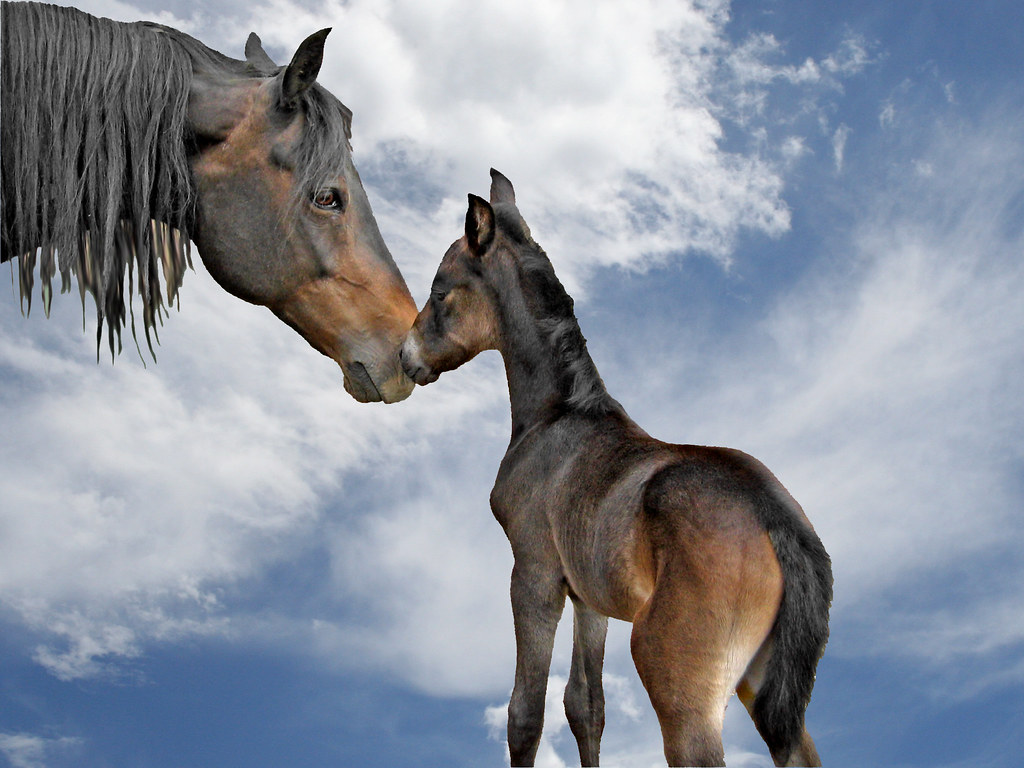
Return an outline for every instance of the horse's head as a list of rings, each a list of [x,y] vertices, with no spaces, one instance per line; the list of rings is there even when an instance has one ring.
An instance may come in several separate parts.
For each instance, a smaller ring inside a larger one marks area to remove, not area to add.
[[[326,29],[304,41],[287,67],[276,67],[253,34],[247,44],[245,69],[227,68],[219,60],[197,65],[189,98],[189,121],[197,145],[192,165],[198,194],[196,228],[192,234],[207,270],[222,287],[246,301],[267,306],[321,352],[338,362],[344,373],[345,387],[357,401],[399,401],[413,389],[398,363],[398,348],[416,313],[413,299],[381,236],[353,161],[349,144],[350,113],[338,100],[314,82],[321,65]]]
[[[516,264],[518,250],[531,241],[529,230],[516,209],[514,190],[508,178],[491,169],[490,203],[470,193],[464,236],[451,245],[443,258],[432,284],[430,297],[416,318],[402,348],[401,357],[404,370],[417,384],[425,385],[436,380],[442,372],[455,369],[486,349],[500,349],[502,326],[497,299],[500,291],[510,297],[516,292],[503,289],[503,285],[519,279]]]

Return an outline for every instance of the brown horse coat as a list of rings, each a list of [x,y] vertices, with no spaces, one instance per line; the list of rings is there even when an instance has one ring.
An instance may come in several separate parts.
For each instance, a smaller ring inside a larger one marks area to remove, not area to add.
[[[762,464],[738,450],[663,443],[637,426],[606,390],[588,353],[567,295],[520,215],[509,180],[492,170],[491,204],[471,194],[465,236],[450,247],[439,267],[429,299],[401,350],[406,373],[424,385],[488,348],[499,349],[505,362],[512,408],[512,438],[491,494],[492,511],[508,536],[514,555],[511,594],[517,645],[516,681],[509,707],[508,740],[513,765],[533,765],[539,741],[554,633],[567,595],[575,609],[573,661],[565,697],[566,712],[584,765],[596,765],[605,715],[601,677],[607,616],[633,622],[631,651],[662,728],[666,758],[671,765],[718,765],[724,762],[721,732],[726,701],[737,690],[778,765],[820,763],[814,744],[804,728],[804,713],[827,637],[832,585],[830,560],[799,505]]]

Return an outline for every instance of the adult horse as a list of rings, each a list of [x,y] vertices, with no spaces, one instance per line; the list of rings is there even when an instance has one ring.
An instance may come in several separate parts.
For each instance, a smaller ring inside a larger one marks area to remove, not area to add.
[[[803,725],[816,668],[827,638],[832,579],[830,559],[799,505],[760,462],[736,450],[663,443],[646,434],[608,393],[590,357],[573,312],[573,304],[516,208],[512,184],[492,169],[491,203],[471,195],[464,237],[452,245],[441,262],[428,299],[401,350],[406,372],[419,384],[427,384],[486,349],[499,349],[505,363],[512,408],[512,437],[491,495],[491,509],[509,537],[514,556],[511,591],[517,650],[515,683],[509,707],[508,738],[512,766],[533,765],[540,737],[553,640],[567,594],[574,604],[574,647],[564,706],[584,766],[596,765],[605,713],[601,679],[608,616],[633,622],[631,648],[636,667],[658,716],[669,765],[724,765],[721,731],[726,703],[735,689],[778,765],[821,765],[814,744]]]
[[[168,304],[173,305],[189,256],[190,237],[210,274],[228,293],[268,308],[342,368],[345,387],[356,400],[394,402],[408,396],[413,386],[396,362],[399,345],[415,314],[415,304],[380,234],[351,157],[351,111],[316,82],[328,29],[307,37],[285,68],[270,60],[254,33],[247,42],[244,61],[228,58],[178,30],[151,23],[119,23],[67,8],[31,3],[2,2],[2,220],[0,260],[18,259],[22,302],[30,304],[37,261],[46,313],[52,297],[51,280],[59,269],[64,292],[76,275],[81,295],[93,293],[97,310],[97,344],[105,326],[112,355],[132,309],[131,296],[138,291],[147,343],[165,311],[159,275],[163,273]]]

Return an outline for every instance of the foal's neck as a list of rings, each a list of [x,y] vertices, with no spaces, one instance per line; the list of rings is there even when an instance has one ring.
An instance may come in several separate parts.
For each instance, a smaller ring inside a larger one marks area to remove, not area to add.
[[[544,254],[538,250],[538,254],[532,254],[518,265],[519,292],[507,297],[501,307],[503,337],[501,351],[505,365],[511,401],[513,439],[538,424],[549,423],[569,413],[595,416],[623,412],[621,407],[609,394],[588,351],[573,310],[573,302],[558,280]]]

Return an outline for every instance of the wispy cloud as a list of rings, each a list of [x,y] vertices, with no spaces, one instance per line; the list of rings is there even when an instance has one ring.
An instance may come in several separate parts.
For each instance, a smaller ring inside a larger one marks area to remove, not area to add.
[[[45,768],[55,756],[65,758],[74,752],[81,743],[79,739],[66,737],[52,738],[23,733],[0,733],[0,752],[9,762],[11,768]]]
[[[854,33],[847,33],[837,50],[825,57],[822,63],[822,68],[827,72],[838,77],[846,77],[858,74],[877,61],[877,57],[873,55],[872,50],[875,46],[862,36]]]
[[[890,128],[894,125],[896,117],[896,110],[892,100],[887,100],[883,105],[881,112],[879,114],[879,123],[881,127],[885,129]]]
[[[850,127],[844,124],[840,124],[833,133],[832,142],[833,155],[836,173],[841,173],[843,169],[847,141],[851,132]]]
[[[809,56],[797,64],[791,63],[792,54],[786,50],[786,46],[770,33],[753,33],[735,47],[720,49],[722,71],[714,85],[717,92],[729,93],[729,98],[720,100],[715,106],[725,115],[746,125],[767,117],[770,109],[772,119],[780,119],[780,104],[790,105],[779,88],[787,87],[800,94],[798,113],[816,113],[831,102],[821,101],[828,94],[841,94],[845,80],[860,74],[877,61],[870,53],[871,47],[863,37],[848,32],[836,50],[819,60]]]

